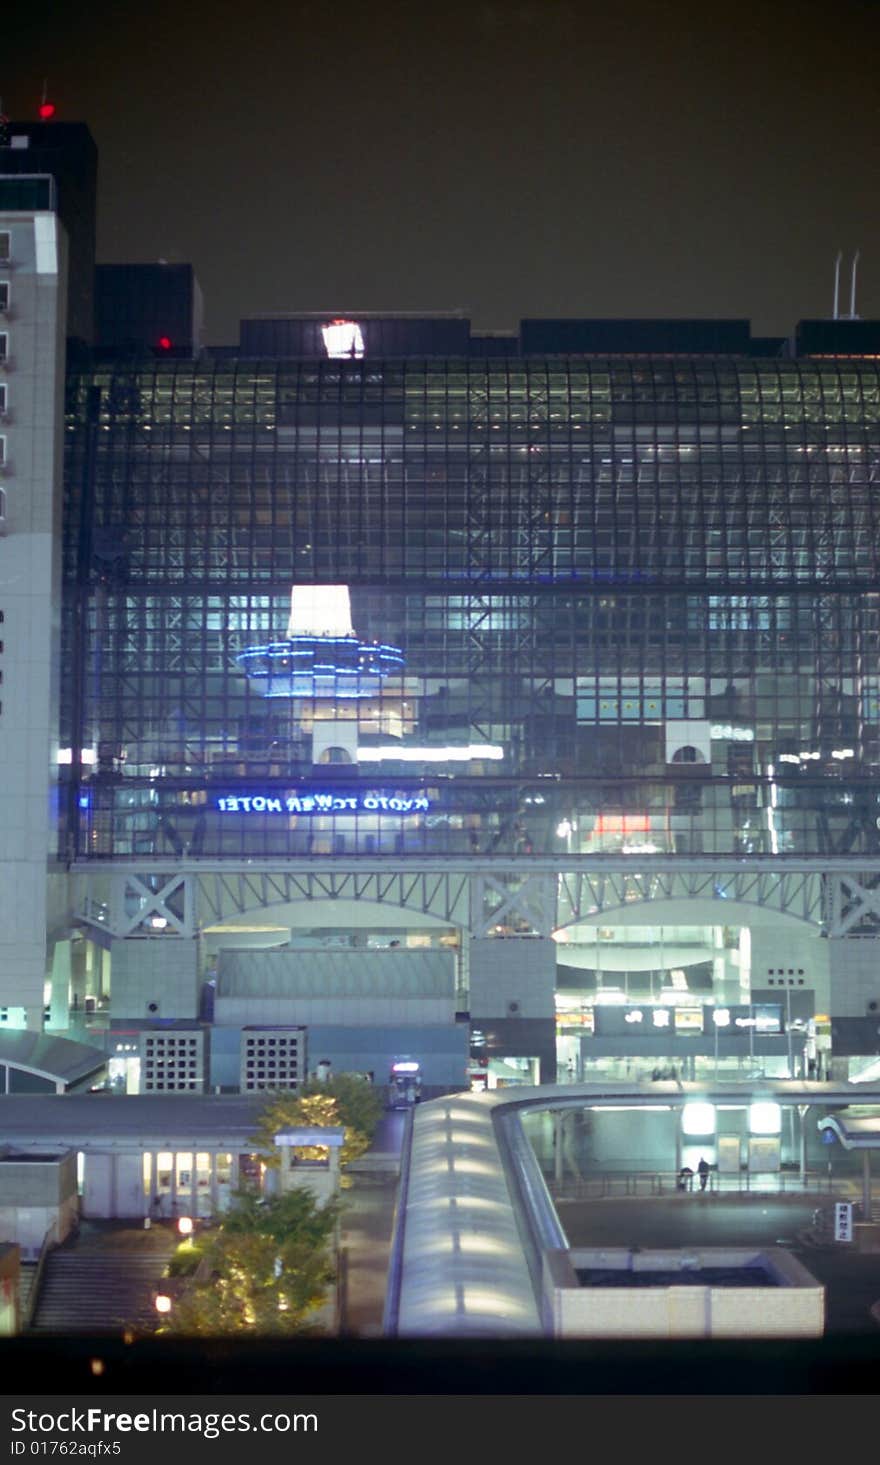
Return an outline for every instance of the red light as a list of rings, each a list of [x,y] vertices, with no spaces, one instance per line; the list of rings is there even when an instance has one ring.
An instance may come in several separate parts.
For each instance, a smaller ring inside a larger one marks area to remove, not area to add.
[[[172,347],[172,342],[170,337],[163,335],[158,338],[158,346],[161,351],[169,351]]]
[[[38,113],[41,120],[49,120],[54,117],[56,110],[55,104],[45,101],[39,105]]]

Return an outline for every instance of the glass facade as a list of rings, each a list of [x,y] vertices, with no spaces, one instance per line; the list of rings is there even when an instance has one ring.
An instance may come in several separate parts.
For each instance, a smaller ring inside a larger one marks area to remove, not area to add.
[[[872,359],[803,360],[657,357],[159,361],[74,375],[68,380],[65,645],[66,853],[79,857],[519,854],[565,856],[616,853],[851,855],[878,852],[880,729],[880,363]],[[296,619],[296,589],[331,586],[348,626]]]

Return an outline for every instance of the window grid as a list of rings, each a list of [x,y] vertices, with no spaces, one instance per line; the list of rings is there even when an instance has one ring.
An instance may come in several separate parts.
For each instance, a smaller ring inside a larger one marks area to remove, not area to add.
[[[876,852],[880,709],[877,612],[880,377],[876,362],[709,359],[486,359],[423,361],[163,363],[72,378],[68,391],[67,737],[98,749],[100,776],[85,784],[72,835],[78,855],[516,852],[606,849],[622,845],[634,815],[645,824],[643,843],[684,853]],[[402,648],[405,672],[379,695],[328,710],[327,699],[266,700],[235,661],[245,647],[284,637],[291,583],[347,584],[357,636]],[[431,809],[408,818],[349,810],[344,817],[225,817],[217,799],[250,793],[291,796],[327,781],[313,754],[320,722],[335,720],[339,745],[498,746],[504,757],[438,765],[396,761],[335,771],[350,788],[429,797]],[[81,534],[84,482],[91,483],[85,535]],[[678,735],[697,761],[676,758]],[[81,705],[71,694],[78,665]]]
[[[141,1082],[143,1092],[164,1092],[169,1093],[202,1092],[204,1088],[204,1037],[202,1033],[146,1033],[142,1035],[141,1044],[142,1073]]]

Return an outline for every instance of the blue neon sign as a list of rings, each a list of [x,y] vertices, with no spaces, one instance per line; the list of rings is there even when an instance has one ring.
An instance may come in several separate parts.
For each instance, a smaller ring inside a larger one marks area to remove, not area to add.
[[[375,813],[408,814],[426,813],[432,805],[425,795],[404,796],[379,794],[374,792],[346,794],[335,792],[312,792],[279,796],[258,794],[220,796],[215,801],[220,814],[282,814],[311,816],[332,814]]]

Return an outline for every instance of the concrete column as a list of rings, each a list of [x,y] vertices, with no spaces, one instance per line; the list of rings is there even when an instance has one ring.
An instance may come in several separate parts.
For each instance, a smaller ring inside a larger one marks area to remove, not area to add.
[[[83,950],[83,981],[85,997],[94,997],[96,993],[95,950],[90,940],[85,940],[81,943]]]
[[[72,973],[70,948],[72,943],[68,940],[60,940],[55,943],[52,960],[51,975],[50,1013],[48,1026],[53,1029],[66,1029],[69,1025]]]
[[[149,1216],[153,1216],[153,1205],[157,1190],[156,1161],[155,1153],[151,1151],[146,1151],[143,1157],[146,1161],[145,1171],[146,1205],[145,1213]]]
[[[86,964],[86,950],[87,942],[83,939],[70,942],[71,964],[71,979],[72,993],[76,997],[78,1011],[80,1015],[84,1013],[85,1005],[85,997],[88,990]]]
[[[470,1010],[470,983],[469,978],[470,956],[470,932],[465,928],[459,928],[459,948],[457,960],[456,985],[456,1005],[461,1010]]]
[[[210,1213],[213,1217],[217,1215],[219,1208],[218,1157],[216,1152],[212,1151],[210,1155]]]
[[[563,1180],[564,1168],[563,1145],[564,1136],[563,1129],[564,1115],[562,1111],[557,1111],[554,1115],[554,1174],[556,1183],[560,1186]]]
[[[864,1221],[869,1222],[872,1218],[871,1156],[870,1149],[864,1149],[862,1159],[862,1212]]]

